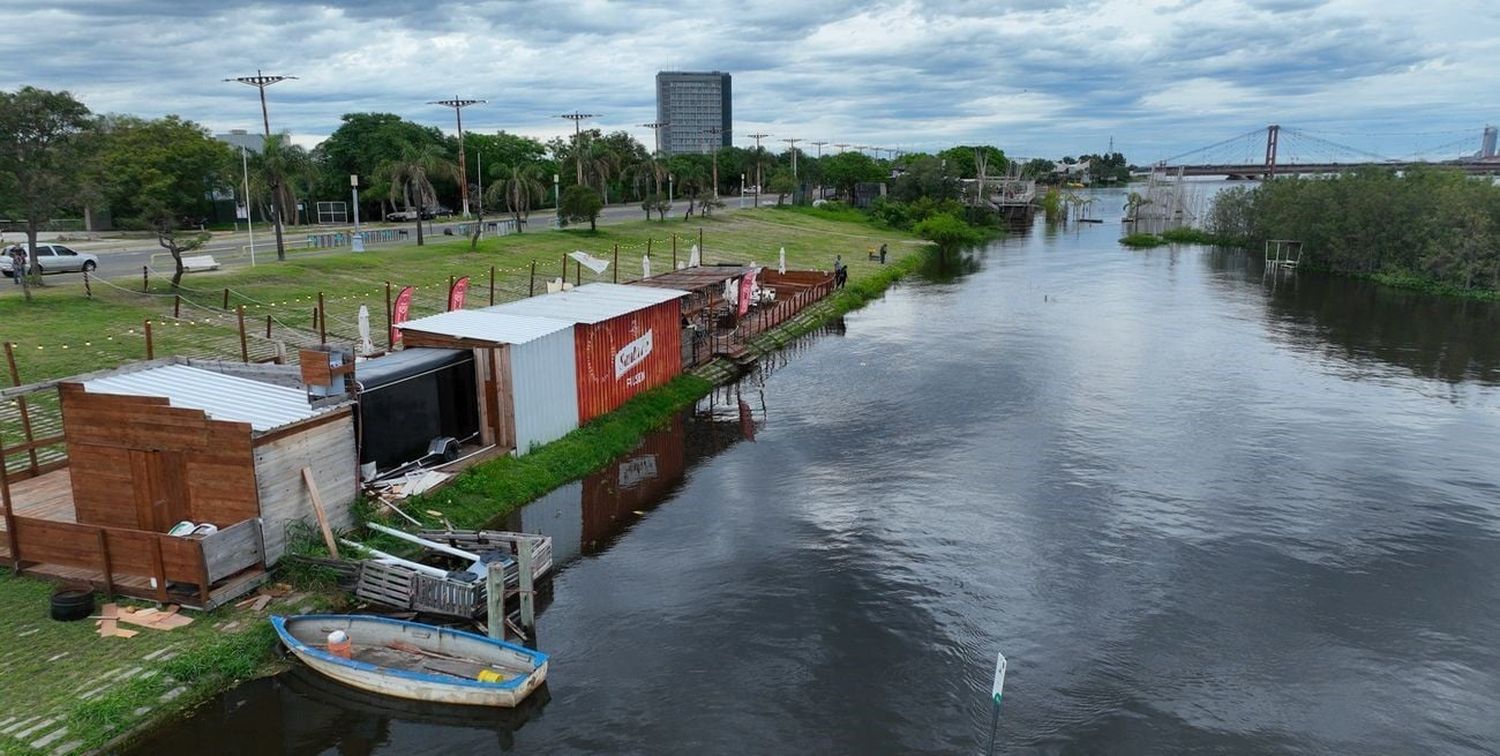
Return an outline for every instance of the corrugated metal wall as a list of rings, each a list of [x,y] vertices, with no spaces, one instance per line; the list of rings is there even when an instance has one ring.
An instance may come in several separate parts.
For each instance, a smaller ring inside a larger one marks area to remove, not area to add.
[[[574,328],[577,356],[577,401],[579,422],[583,423],[613,410],[638,393],[665,384],[681,372],[680,302],[673,300],[592,325],[578,324]]]
[[[541,445],[560,438],[578,426],[579,417],[574,328],[568,328],[509,348],[516,437],[516,454],[521,455],[528,453],[534,445]]]

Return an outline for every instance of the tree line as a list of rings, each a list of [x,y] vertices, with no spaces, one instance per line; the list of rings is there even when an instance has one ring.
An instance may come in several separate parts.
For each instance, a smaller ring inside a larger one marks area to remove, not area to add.
[[[1454,170],[1414,169],[1399,173],[1390,169],[1372,167],[1328,178],[1282,178],[1218,193],[1209,213],[1207,228],[1225,242],[1257,245],[1274,238],[1302,241],[1302,265],[1372,277],[1396,283],[1437,285],[1469,291],[1500,290],[1500,188],[1490,178],[1474,179]]]

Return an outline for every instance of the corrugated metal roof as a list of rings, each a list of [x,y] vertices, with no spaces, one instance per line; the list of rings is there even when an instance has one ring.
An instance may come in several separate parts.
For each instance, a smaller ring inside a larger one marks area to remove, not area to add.
[[[480,311],[559,319],[573,323],[594,324],[689,295],[689,291],[608,283],[591,283],[571,290],[538,296],[487,308]]]
[[[461,338],[467,338],[498,343],[523,344],[552,333],[572,327],[573,322],[569,320],[555,320],[542,317],[523,316],[519,313],[498,312],[487,308],[483,310],[458,310],[422,318],[402,324],[398,328]]]
[[[409,348],[376,358],[356,362],[355,377],[363,392],[415,375],[457,364],[472,363],[472,351],[467,349]]]
[[[183,365],[164,366],[87,380],[82,384],[87,392],[97,393],[166,398],[173,407],[201,410],[213,420],[249,423],[254,431],[266,431],[316,416],[335,408],[312,408],[304,391]]]

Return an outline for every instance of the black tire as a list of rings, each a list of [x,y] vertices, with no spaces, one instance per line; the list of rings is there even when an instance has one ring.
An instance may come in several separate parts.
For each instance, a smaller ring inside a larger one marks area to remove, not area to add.
[[[82,270],[85,272],[90,272],[94,271],[97,267],[97,262],[90,260],[83,263]]]
[[[93,613],[95,606],[94,592],[90,589],[62,588],[52,594],[50,610],[52,619],[59,621],[75,621],[87,618]]]

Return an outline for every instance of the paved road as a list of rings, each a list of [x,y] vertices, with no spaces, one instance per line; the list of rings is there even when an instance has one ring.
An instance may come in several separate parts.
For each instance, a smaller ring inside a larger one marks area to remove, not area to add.
[[[79,251],[98,255],[100,262],[97,274],[111,278],[134,277],[138,280],[144,266],[151,266],[153,275],[161,274],[170,275],[171,263],[169,254],[151,239],[115,239],[65,243]],[[242,232],[216,232],[209,244],[192,254],[213,256],[224,268],[250,266],[247,233]],[[637,203],[609,205],[600,212],[599,224],[606,225],[645,219],[645,214]],[[262,262],[275,259],[274,237],[267,226],[255,226],[255,261]],[[412,231],[403,240],[371,246],[380,250],[415,244],[416,235],[412,224],[382,224],[365,228],[403,228]],[[308,234],[319,232],[315,227],[288,227],[284,235],[290,253],[296,243],[304,242]],[[428,238],[445,239],[444,230],[451,229],[457,234],[458,221],[430,223],[424,230]],[[545,212],[531,214],[530,230],[550,230],[551,215]],[[81,273],[47,275],[47,282],[81,281]],[[301,249],[299,244],[297,255],[344,253],[348,247],[335,247],[311,252]],[[739,198],[725,197],[726,207],[717,212],[732,212],[739,209]],[[0,284],[0,297],[6,292],[17,291],[21,288],[5,278]],[[7,233],[4,243],[24,242],[24,235]],[[673,204],[678,213],[686,211],[686,205],[680,201]],[[53,235],[43,234],[39,241],[46,241]],[[748,197],[746,207],[751,207]]]

